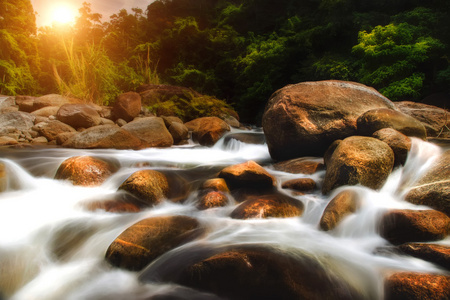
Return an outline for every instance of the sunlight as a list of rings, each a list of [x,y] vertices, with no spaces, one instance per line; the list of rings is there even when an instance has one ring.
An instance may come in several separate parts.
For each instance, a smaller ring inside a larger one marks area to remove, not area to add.
[[[77,10],[70,6],[70,5],[62,3],[58,3],[60,4],[55,5],[52,9],[51,17],[53,22],[60,23],[64,24],[74,22],[76,14],[77,14]]]

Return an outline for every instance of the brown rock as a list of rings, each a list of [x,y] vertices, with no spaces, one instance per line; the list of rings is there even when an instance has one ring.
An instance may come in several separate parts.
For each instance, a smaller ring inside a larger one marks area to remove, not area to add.
[[[388,108],[395,109],[393,103],[372,88],[357,83],[331,80],[330,81],[306,82],[287,86],[275,92],[269,100],[264,113],[262,123],[270,153],[274,160],[284,160],[307,156],[323,156],[326,150],[334,140],[345,138],[356,134],[356,120],[360,115],[369,110],[377,108]]]
[[[220,172],[219,177],[225,179],[225,180],[230,188],[248,188],[271,189],[276,185],[276,179],[271,175],[262,167],[253,161],[248,161],[248,162],[236,165],[230,166],[225,168]]]
[[[167,198],[169,191],[169,184],[167,179],[165,175],[157,171],[145,169],[146,170],[141,170],[134,173],[123,182],[119,188],[119,190],[124,190],[136,197],[138,201],[142,202],[146,205],[151,206],[158,204],[164,199]]]
[[[285,189],[291,189],[302,192],[310,192],[315,190],[316,188],[316,183],[313,179],[309,178],[298,178],[300,179],[295,179],[287,181],[282,184],[282,188]]]
[[[370,136],[377,131],[384,128],[392,128],[408,136],[419,137],[417,138],[426,139],[426,129],[419,121],[412,117],[396,110],[384,108],[370,110],[361,115],[357,120],[358,135]]]
[[[115,125],[101,125],[92,127],[68,139],[62,146],[69,148],[84,149],[132,149],[136,150],[148,147],[148,143],[131,134],[131,133]]]
[[[77,156],[66,159],[59,167],[54,178],[62,180],[70,180],[74,185],[89,186],[95,186],[100,185],[114,173],[118,170],[117,164],[110,161],[107,161],[102,159],[89,156]]]
[[[386,279],[384,288],[385,292],[385,300],[430,299],[450,299],[450,276],[431,274],[425,274],[409,272],[402,272],[400,273],[395,273]]]
[[[162,116],[162,120],[163,119],[166,126],[168,129],[173,123],[177,123],[184,124],[184,122],[179,118],[175,116]]]
[[[404,165],[406,161],[409,152],[411,148],[411,139],[405,135],[394,129],[390,128],[385,128],[374,132],[373,137],[382,141],[386,143],[390,146],[394,153],[394,165],[398,166],[399,165]]]
[[[204,182],[201,187],[201,190],[212,191],[227,193],[229,193],[229,190],[225,180],[222,178],[212,178],[214,179],[209,179]]]
[[[72,127],[68,125],[57,120],[49,120],[51,121],[38,123],[33,127],[38,133],[46,138],[50,141],[55,140],[59,134],[68,132],[72,133],[77,131]]]
[[[57,145],[62,145],[77,134],[76,130],[75,132],[64,132],[57,135],[55,139]]]
[[[108,200],[104,201],[93,201],[82,204],[84,208],[89,211],[93,211],[102,210],[107,212],[116,213],[136,213],[141,211],[141,210],[136,204],[124,201]]]
[[[133,225],[120,234],[108,248],[105,257],[110,264],[117,267],[135,271],[141,270],[159,256],[173,249],[198,237],[202,232],[199,222],[195,219],[185,216],[171,216],[167,217],[158,217],[145,219]]]
[[[424,260],[431,262],[448,270],[450,270],[450,247],[444,245],[424,243],[409,243],[403,244],[396,248],[405,254]]]
[[[37,117],[46,117],[55,116],[57,113],[60,107],[58,106],[50,106],[46,107],[33,111],[32,114]]]
[[[272,193],[272,194],[248,196],[246,200],[233,210],[231,217],[235,219],[265,218],[287,218],[301,216],[304,210],[304,206],[302,202],[296,199],[280,193]]]
[[[310,255],[296,252],[295,255],[261,246],[242,246],[222,251],[183,268],[180,275],[175,278],[175,283],[201,290],[207,291],[228,299],[243,299],[247,300],[260,299],[360,299],[364,298],[348,284],[334,275]],[[161,279],[170,281],[170,277]]]
[[[426,205],[430,207],[443,212],[450,216],[450,163],[449,165],[450,157],[450,150],[443,153],[430,169],[415,185],[408,193],[405,198],[406,201],[420,205]]]
[[[3,164],[5,163],[0,162],[0,193],[5,192],[8,186],[8,179],[7,175],[6,166]]]
[[[138,116],[141,110],[141,97],[138,93],[132,92],[128,92],[118,96],[113,107],[112,113],[116,119],[122,119],[128,122],[132,121],[136,117]]]
[[[200,198],[196,207],[200,210],[204,210],[206,209],[218,207],[222,207],[226,206],[229,202],[228,196],[224,193],[219,191],[210,191],[205,194],[201,194]]]
[[[373,189],[377,189],[381,188],[389,176],[394,164],[394,154],[391,148],[385,143],[374,138],[368,137],[353,136],[345,139],[336,148],[327,164],[327,168],[322,191],[325,194],[338,187],[346,185],[355,185],[360,184]]]
[[[34,111],[33,105],[36,98],[37,97],[27,96],[16,96],[15,99],[16,104],[19,106],[19,110],[21,111],[30,113]]]
[[[17,145],[18,143],[17,139],[7,136],[0,136],[0,146],[4,146]]]
[[[176,122],[173,122],[168,129],[173,138],[174,144],[177,145],[181,144],[187,140],[189,139],[189,130],[184,124]]]
[[[323,159],[324,159],[324,163],[325,169],[327,165],[328,166],[333,153],[342,141],[343,140],[335,140],[328,148],[325,153]]]
[[[273,165],[274,169],[280,171],[296,174],[306,174],[310,175],[320,171],[324,170],[324,165],[319,162],[309,160],[306,158],[299,158],[277,163]]]
[[[137,119],[121,127],[128,131],[137,137],[147,142],[150,147],[169,147],[173,145],[173,139],[170,133],[167,129],[162,118],[154,117],[146,117]]]
[[[35,111],[45,107],[54,106],[55,106],[59,107],[63,105],[71,102],[71,100],[67,97],[55,94],[48,94],[50,95],[45,95],[34,99],[33,103],[33,107],[32,110]]]
[[[189,122],[185,123],[185,125],[192,133],[193,140],[204,146],[212,146],[227,132],[231,130],[228,124],[222,120],[216,117],[203,117],[201,118],[195,119]]]
[[[57,113],[56,118],[60,121],[71,126],[76,129],[81,128],[88,128],[100,125],[101,121],[101,118],[97,111],[91,106],[87,104],[65,104],[60,107]]]
[[[448,234],[450,229],[450,218],[440,212],[433,210],[391,210],[384,214],[380,220],[379,227],[380,235],[393,244],[400,244],[408,242],[423,242],[441,240],[445,238]]]
[[[404,101],[400,102],[395,102],[395,104],[400,111],[416,119],[422,123],[425,127],[427,132],[427,137],[435,137],[441,135],[445,136],[449,135],[450,119],[450,113],[444,109],[434,106],[421,103],[412,102],[408,101]]]
[[[349,190],[345,190],[336,195],[329,203],[325,209],[321,218],[319,225],[322,230],[327,231],[334,229],[345,217],[355,212],[358,208],[360,204],[359,196],[355,191]]]

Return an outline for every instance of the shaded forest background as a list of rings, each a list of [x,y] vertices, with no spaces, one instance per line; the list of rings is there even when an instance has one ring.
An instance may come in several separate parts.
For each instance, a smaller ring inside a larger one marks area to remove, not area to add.
[[[68,26],[57,25],[37,29],[34,10],[29,0],[2,0],[0,4],[0,94],[13,95],[37,95],[57,92],[106,105],[112,102],[119,93],[134,90],[144,83],[165,83],[189,87],[199,92],[225,100],[237,110],[244,122],[257,123],[268,99],[274,91],[288,84],[306,81],[333,79],[357,81],[375,88],[392,100],[420,100],[434,92],[448,92],[450,84],[449,48],[450,40],[450,0],[419,0],[213,0],[158,0],[150,4],[145,11],[136,8],[131,11],[122,10],[111,16],[108,22],[103,22],[100,14],[91,10],[89,3],[84,3],[75,24]]]

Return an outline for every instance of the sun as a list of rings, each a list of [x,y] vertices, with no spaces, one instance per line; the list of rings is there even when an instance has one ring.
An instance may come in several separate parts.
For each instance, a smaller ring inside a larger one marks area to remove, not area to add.
[[[75,22],[76,10],[69,5],[67,4],[60,3],[52,7],[52,11],[51,15],[52,21],[57,23],[64,24]]]

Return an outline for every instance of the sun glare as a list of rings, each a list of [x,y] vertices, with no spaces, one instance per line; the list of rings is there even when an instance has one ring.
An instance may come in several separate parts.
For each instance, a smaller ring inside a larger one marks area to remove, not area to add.
[[[58,23],[65,24],[69,23],[74,22],[76,13],[76,10],[66,4],[56,4],[52,9],[52,21]]]

